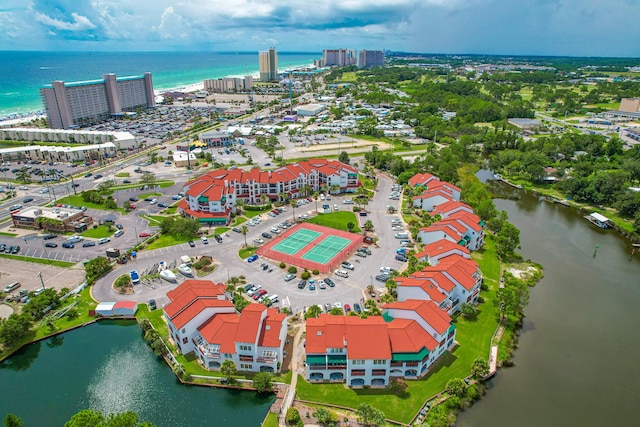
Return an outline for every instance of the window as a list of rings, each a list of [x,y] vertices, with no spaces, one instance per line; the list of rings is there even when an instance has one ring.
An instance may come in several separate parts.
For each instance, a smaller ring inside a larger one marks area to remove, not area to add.
[[[186,329],[184,327],[181,331],[181,333],[186,333]]]
[[[245,351],[251,351],[251,346],[245,345],[240,345],[240,350]]]
[[[262,352],[262,357],[269,358],[271,358],[276,357],[276,351],[266,350]]]
[[[354,360],[350,363],[353,365],[363,365],[365,364],[365,360]]]
[[[187,336],[186,338],[185,336],[182,341],[183,344],[187,344],[188,340]]]
[[[250,370],[252,369],[252,365],[250,364],[242,364],[241,362],[240,367],[240,368],[246,370]]]
[[[386,364],[386,360],[374,360],[373,363],[375,365],[382,365]]]

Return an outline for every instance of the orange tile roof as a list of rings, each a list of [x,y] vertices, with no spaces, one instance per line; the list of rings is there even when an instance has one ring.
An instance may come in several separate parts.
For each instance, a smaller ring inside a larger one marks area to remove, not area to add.
[[[446,234],[457,242],[462,238],[464,230],[461,232],[456,229],[456,228],[448,226],[447,224],[442,224],[442,221],[434,224],[428,227],[422,228],[421,227],[420,231],[424,231],[429,233],[436,232],[440,231]]]
[[[281,343],[280,336],[280,332],[287,316],[283,313],[281,313],[276,309],[271,308],[267,310],[267,316],[263,323],[258,342],[258,346],[269,347],[280,347]]]
[[[422,195],[414,196],[412,200],[419,199],[423,200],[428,199],[439,196],[444,198],[448,201],[454,201],[452,193],[443,189],[428,190],[423,191]]]
[[[422,251],[415,255],[417,259],[427,256],[427,255],[432,258],[439,258],[440,260],[440,255],[446,254],[448,252],[454,251],[461,252],[467,255],[471,254],[470,253],[469,249],[456,243],[449,240],[443,239],[439,240],[431,243],[424,246]]]
[[[451,324],[451,317],[436,304],[432,301],[426,300],[407,300],[403,302],[395,302],[386,304],[381,308],[386,309],[406,310],[415,312],[439,334],[445,333],[449,328]],[[396,320],[395,318],[392,322]]]
[[[460,192],[460,188],[448,182],[444,181],[438,181],[440,180],[436,181],[433,181],[428,184],[428,190],[434,190],[441,189],[441,188],[448,192],[452,193],[454,191]]]
[[[206,299],[197,299],[197,300],[188,305],[184,310],[180,311],[175,315],[170,318],[173,325],[178,329],[182,328],[184,326],[190,321],[204,310],[208,308],[233,308],[234,306],[232,302],[228,300]]]
[[[454,254],[445,258],[436,266],[426,267],[432,269],[440,268],[441,270],[449,275],[467,290],[471,290],[476,285],[477,279],[473,275],[477,273],[479,278],[480,273],[478,265],[475,261]]]
[[[414,279],[422,280],[428,282],[422,285],[422,287],[434,285],[434,284],[439,288],[445,292],[450,293],[455,289],[455,283],[442,273],[442,269],[437,268],[432,266],[430,266],[418,271],[414,272],[410,277]],[[439,263],[437,267],[441,267]]]
[[[438,180],[440,179],[436,176],[429,173],[423,173],[421,174],[417,174],[413,176],[413,177],[409,179],[408,184],[415,187],[415,186],[420,185],[424,185],[430,181],[436,179],[434,180]]]
[[[262,304],[250,304],[243,309],[240,315],[240,321],[238,331],[236,335],[236,341],[244,343],[254,343],[258,337],[259,328],[260,328],[262,314],[268,308]]]
[[[347,348],[347,356],[350,360],[373,359],[389,359],[391,355],[391,349],[388,337],[388,331],[386,323],[380,316],[373,316],[363,319],[356,316],[337,316],[321,314],[319,318],[307,319],[306,352],[326,354],[328,348]],[[372,346],[372,336],[377,341]]]
[[[473,231],[479,232],[483,229],[480,225],[481,220],[479,216],[473,213],[465,212],[466,211],[461,211],[453,214],[448,217],[447,220],[454,220],[465,225],[469,228],[475,230]]]
[[[455,211],[465,211],[471,213],[473,212],[472,208],[468,205],[462,202],[451,200],[453,201],[448,201],[437,206],[435,208],[432,212],[430,212],[431,216],[439,214],[443,217],[453,213]]]
[[[199,327],[198,330],[207,343],[220,345],[220,352],[235,354],[235,338],[240,318],[237,313],[221,313],[215,315],[210,318]]]
[[[186,280],[176,288],[166,293],[170,303],[164,309],[165,313],[171,318],[187,307],[197,299],[224,299],[225,286],[222,284],[215,284],[211,281],[205,280]]]
[[[438,303],[440,303],[448,297],[441,290],[429,280],[412,278],[396,278],[395,280],[399,287],[418,287],[422,289],[428,296],[432,300]]]
[[[430,352],[437,348],[439,344],[420,324],[413,320],[397,318],[388,323],[388,330],[391,346],[392,353],[415,353],[420,352],[425,346]]]

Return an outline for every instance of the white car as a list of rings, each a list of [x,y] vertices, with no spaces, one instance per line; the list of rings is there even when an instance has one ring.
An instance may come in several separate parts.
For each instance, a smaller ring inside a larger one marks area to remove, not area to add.
[[[385,272],[390,273],[392,270],[392,268],[387,266],[382,266],[384,267],[380,267],[380,272]]]
[[[151,205],[154,205],[158,203],[158,200],[156,199],[152,199],[150,202]]]
[[[344,199],[343,202],[343,204],[354,204],[354,202],[350,199]]]
[[[321,289],[326,289],[326,282],[325,284],[324,280],[320,279],[317,283],[318,283],[318,287]]]
[[[25,186],[21,186],[19,187],[18,188],[18,189],[23,190],[29,190],[29,187]]]
[[[333,308],[337,308],[342,309],[342,304],[339,302],[335,302],[333,306],[335,307]]]
[[[264,240],[260,238],[255,238],[253,241],[255,242],[253,243],[262,244],[264,243]]]
[[[339,205],[335,204],[333,206],[334,211],[340,210],[339,209]]]
[[[301,219],[305,220],[308,219],[308,215],[304,214],[303,215],[299,215],[298,218]]]
[[[275,234],[279,234],[281,232],[280,229],[276,228],[277,227],[272,227],[270,230],[271,232]]]

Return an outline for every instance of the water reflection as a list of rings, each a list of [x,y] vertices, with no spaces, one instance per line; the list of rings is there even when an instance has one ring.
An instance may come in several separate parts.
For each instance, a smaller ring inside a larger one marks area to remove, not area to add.
[[[10,357],[0,364],[0,369],[5,369],[17,371],[23,371],[28,370],[37,358],[40,353],[41,347],[41,342],[38,342],[31,345],[24,347],[16,353],[14,357]]]

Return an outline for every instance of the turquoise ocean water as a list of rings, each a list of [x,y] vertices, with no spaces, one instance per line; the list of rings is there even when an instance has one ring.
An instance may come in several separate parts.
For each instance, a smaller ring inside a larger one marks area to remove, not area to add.
[[[201,83],[204,79],[217,78],[233,75],[255,74],[258,70],[258,52],[34,52],[0,51],[0,118],[43,110],[38,88],[45,84],[50,84],[53,80],[76,81],[101,79],[104,73],[115,73],[119,76],[140,75],[147,71],[153,73],[154,89],[166,89],[196,83]],[[295,53],[279,52],[279,69],[283,70],[294,66],[309,65],[313,60],[321,57],[321,53]]]

